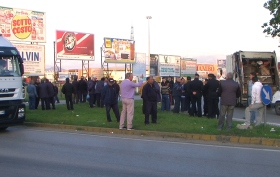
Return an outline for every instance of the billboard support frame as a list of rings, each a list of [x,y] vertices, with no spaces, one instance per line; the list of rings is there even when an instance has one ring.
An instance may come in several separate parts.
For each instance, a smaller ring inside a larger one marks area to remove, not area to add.
[[[61,60],[58,60],[56,57],[56,41],[54,41],[54,67],[53,65],[54,69],[53,67],[54,73],[54,80],[57,81],[58,77],[55,76],[58,76],[58,73],[61,72]],[[59,67],[58,65],[59,63]]]

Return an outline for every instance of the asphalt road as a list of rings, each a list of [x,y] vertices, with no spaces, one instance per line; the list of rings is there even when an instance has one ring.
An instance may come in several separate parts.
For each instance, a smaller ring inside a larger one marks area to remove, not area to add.
[[[52,176],[59,177],[143,177],[177,177],[187,176],[202,177],[206,176],[217,177],[240,177],[253,176],[257,177],[270,176],[279,176],[280,172],[280,150],[270,149],[261,149],[265,147],[236,147],[178,142],[163,141],[139,138],[130,138],[107,134],[107,136],[94,135],[90,134],[76,132],[47,131],[49,130],[19,127],[12,127],[7,131],[0,133],[0,166],[1,176],[18,177],[48,177]]]

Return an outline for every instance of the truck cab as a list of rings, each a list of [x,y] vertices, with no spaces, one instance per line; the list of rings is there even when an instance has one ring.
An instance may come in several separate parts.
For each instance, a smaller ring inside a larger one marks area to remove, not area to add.
[[[25,106],[24,102],[25,96],[25,92],[22,79],[22,76],[24,73],[23,61],[18,50],[14,47],[10,41],[9,41],[0,34],[0,93],[0,130],[5,130],[8,126],[18,125],[23,123],[25,119]]]

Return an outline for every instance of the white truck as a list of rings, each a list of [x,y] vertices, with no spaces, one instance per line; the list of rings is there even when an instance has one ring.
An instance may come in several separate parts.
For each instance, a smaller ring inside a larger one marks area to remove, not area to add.
[[[0,130],[4,130],[10,126],[21,124],[25,121],[25,106],[24,102],[25,96],[25,91],[22,79],[22,76],[24,73],[23,61],[18,51],[12,44],[12,43],[5,38],[0,33],[0,93]]]
[[[273,95],[278,89],[279,85],[278,66],[276,54],[275,52],[263,52],[243,51],[239,51],[227,56],[227,62],[226,60],[227,69],[226,67],[227,72],[233,72],[234,76],[234,80],[238,82],[240,86],[241,90],[241,96],[236,104],[239,106],[248,105],[247,101],[249,96],[248,95],[248,86],[249,76],[251,72],[256,72],[259,79],[263,85],[270,85],[273,91]]]

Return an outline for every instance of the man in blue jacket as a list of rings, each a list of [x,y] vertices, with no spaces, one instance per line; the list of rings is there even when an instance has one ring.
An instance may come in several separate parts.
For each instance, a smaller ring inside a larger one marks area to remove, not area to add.
[[[108,83],[102,90],[101,95],[101,99],[105,101],[104,102],[106,109],[107,120],[108,122],[112,122],[111,115],[110,117],[110,112],[111,108],[112,108],[118,123],[120,120],[120,114],[118,104],[118,100],[120,88],[115,82],[113,78],[109,78]]]

